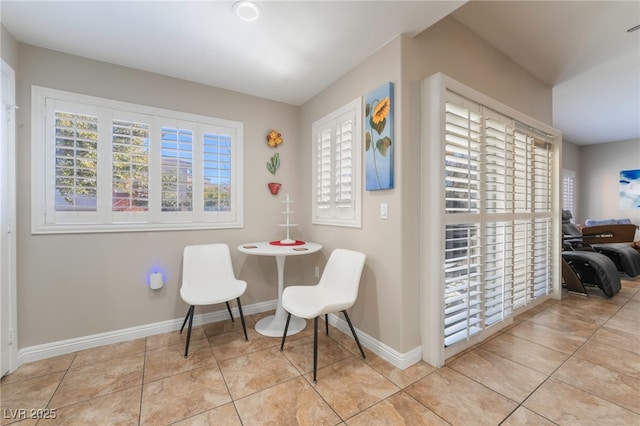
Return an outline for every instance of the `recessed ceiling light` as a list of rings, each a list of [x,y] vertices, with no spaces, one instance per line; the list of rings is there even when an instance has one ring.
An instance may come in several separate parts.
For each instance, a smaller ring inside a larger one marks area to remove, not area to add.
[[[240,18],[246,21],[252,21],[256,20],[259,16],[260,12],[258,6],[254,3],[250,1],[242,0],[244,1],[239,1],[233,4],[233,10],[236,15]]]

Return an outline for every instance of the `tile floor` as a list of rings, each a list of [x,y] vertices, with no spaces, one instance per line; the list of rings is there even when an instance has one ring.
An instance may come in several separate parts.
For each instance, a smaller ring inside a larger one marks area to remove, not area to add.
[[[621,292],[609,300],[595,289],[589,298],[567,294],[562,301],[550,301],[516,318],[513,327],[450,360],[444,368],[436,369],[422,362],[400,371],[367,350],[367,360],[361,359],[352,338],[334,329],[327,336],[320,334],[318,384],[311,384],[312,354],[312,324],[299,334],[288,338],[284,353],[279,350],[279,339],[258,335],[251,326],[264,314],[248,317],[249,342],[243,340],[239,321],[212,324],[194,329],[189,358],[183,359],[184,340],[177,332],[96,348],[27,364],[1,381],[2,424],[35,425],[38,420],[10,418],[17,409],[55,409],[56,419],[37,422],[76,425],[297,425],[504,425],[525,424],[548,425],[640,425],[640,278],[624,281]]]

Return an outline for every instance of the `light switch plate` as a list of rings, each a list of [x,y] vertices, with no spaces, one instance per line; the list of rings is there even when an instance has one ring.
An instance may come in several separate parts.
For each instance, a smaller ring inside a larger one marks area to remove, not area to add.
[[[380,206],[380,218],[383,219],[388,219],[388,204],[386,203],[381,203]]]

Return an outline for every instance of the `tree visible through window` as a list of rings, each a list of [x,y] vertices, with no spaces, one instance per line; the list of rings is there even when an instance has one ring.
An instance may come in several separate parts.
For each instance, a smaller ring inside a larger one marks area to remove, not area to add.
[[[213,133],[205,133],[204,138],[204,210],[210,212],[228,211],[231,207],[232,187],[232,159],[231,138],[227,136]]]
[[[118,120],[114,120],[112,126],[112,211],[148,211],[149,193],[149,139],[150,135],[149,124]]]
[[[65,111],[55,111],[55,207],[57,211],[95,211],[97,207],[97,159],[98,137],[97,117]]]

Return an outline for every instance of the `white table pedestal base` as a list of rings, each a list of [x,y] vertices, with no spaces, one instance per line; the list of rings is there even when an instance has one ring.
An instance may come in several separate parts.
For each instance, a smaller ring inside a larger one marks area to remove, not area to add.
[[[286,314],[283,318],[279,318],[275,315],[270,315],[258,321],[255,326],[257,332],[263,335],[271,337],[282,337],[286,321]],[[306,321],[303,319],[292,315],[288,329],[287,336],[295,334],[303,330],[306,326]]]

